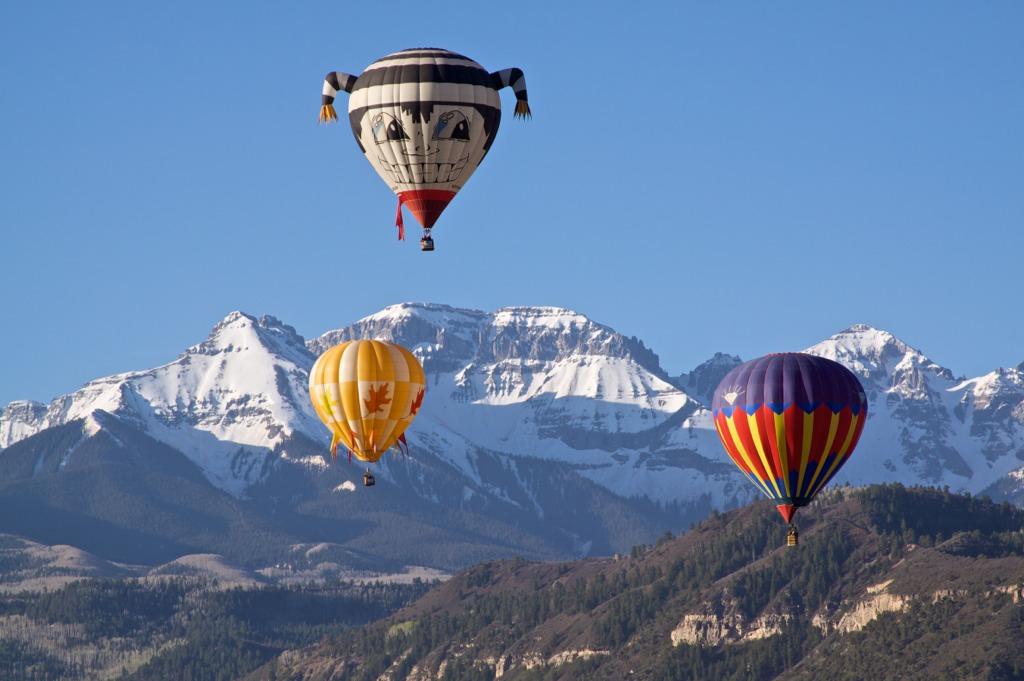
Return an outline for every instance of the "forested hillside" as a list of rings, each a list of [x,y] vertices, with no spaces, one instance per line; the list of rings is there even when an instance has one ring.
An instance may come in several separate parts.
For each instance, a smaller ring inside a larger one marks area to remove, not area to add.
[[[360,585],[348,582],[302,586],[221,589],[215,581],[179,578],[99,579],[75,581],[57,590],[0,595],[0,679],[38,681],[84,679],[230,681],[259,666],[287,648],[314,643],[324,637],[385,616],[426,592],[427,585]]]
[[[797,548],[785,548],[785,528],[770,504],[761,503],[711,517],[678,538],[667,533],[653,545],[635,547],[630,554],[560,563],[516,559],[482,563],[436,585],[361,584],[337,580],[276,584],[207,555],[173,563],[138,577],[133,567],[101,562],[69,547],[44,549],[7,538],[0,595],[0,679],[228,680],[386,681],[569,680],[730,680],[979,679],[1007,681],[1024,677],[1024,510],[942,490],[893,485],[829,491],[800,514],[801,542]],[[80,579],[61,567],[75,560],[110,578]]]
[[[482,564],[455,577],[386,620],[282,655],[248,678],[365,681],[381,678],[454,681],[568,679],[733,680],[768,679],[1024,679],[1024,512],[1012,506],[932,489],[911,489],[893,485],[832,491],[801,514],[802,541],[798,548],[785,548],[784,527],[771,505],[762,503],[711,518],[681,537],[664,536],[655,546],[637,547],[631,555],[556,564],[504,561]]]

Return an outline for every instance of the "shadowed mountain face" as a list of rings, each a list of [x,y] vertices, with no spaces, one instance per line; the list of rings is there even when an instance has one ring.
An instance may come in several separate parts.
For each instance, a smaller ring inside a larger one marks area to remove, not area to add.
[[[709,519],[679,538],[666,537],[627,556],[562,563],[490,562],[460,573],[402,611],[357,633],[286,653],[247,678],[253,681],[279,678],[331,681],[372,678],[460,681],[484,678],[621,680],[818,679],[1020,679],[1024,670],[1024,512],[1012,506],[934,490],[890,485],[827,492],[806,511],[800,547],[785,548],[784,528],[771,507],[764,502]]]
[[[200,468],[183,454],[105,412],[97,411],[90,417],[49,428],[4,450],[6,464],[0,477],[0,507],[4,530],[48,544],[70,544],[110,560],[153,565],[187,554],[217,553],[254,568],[287,562],[295,569],[323,570],[337,564],[350,569],[401,571],[405,565],[424,565],[448,569],[493,557],[519,555],[548,558],[591,549],[606,553],[614,550],[625,537],[644,536],[654,524],[672,522],[667,512],[650,503],[626,502],[558,465],[543,466],[528,459],[511,463],[495,457],[480,456],[481,475],[496,486],[509,475],[532,481],[533,496],[521,502],[555,504],[567,493],[578,502],[552,528],[511,500],[464,499],[457,479],[444,479],[448,470],[423,453],[425,473],[413,480],[400,468],[397,479],[370,490],[345,483],[344,470],[338,467],[310,469],[278,463],[242,498],[212,486]],[[414,484],[431,484],[440,494],[432,501],[402,491]],[[587,535],[590,547],[572,543]],[[313,544],[322,547],[314,555],[307,551]],[[291,440],[292,452],[303,443]]]
[[[450,569],[501,556],[558,558],[622,551],[668,530],[679,531],[710,511],[747,503],[755,493],[723,454],[706,407],[715,384],[741,359],[722,353],[675,379],[662,370],[656,355],[640,341],[561,308],[507,308],[488,313],[431,304],[401,304],[309,341],[275,318],[231,313],[206,338],[166,365],[97,379],[49,404],[13,402],[0,415],[0,457],[4,457],[0,505],[10,510],[0,527],[46,542],[76,543],[111,559],[153,563],[187,553],[220,552],[253,567],[288,558],[293,546],[327,541],[340,564],[394,569],[408,563]],[[842,362],[860,377],[870,398],[869,419],[859,448],[836,481],[927,483],[1020,501],[1024,490],[1024,372],[1020,367],[962,380],[887,332],[856,325],[807,350]],[[379,485],[369,490],[359,485],[361,467],[325,459],[328,435],[308,404],[307,375],[317,353],[346,338],[390,339],[412,349],[428,372],[427,400],[409,434],[412,456],[387,455],[376,469]]]

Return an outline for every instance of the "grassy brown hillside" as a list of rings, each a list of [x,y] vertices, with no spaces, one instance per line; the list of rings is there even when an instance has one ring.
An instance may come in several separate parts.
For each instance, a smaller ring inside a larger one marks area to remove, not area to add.
[[[461,573],[388,619],[305,649],[289,651],[251,675],[250,679],[462,681],[499,678],[512,681],[570,679],[726,680],[775,679],[1024,679],[1024,511],[1012,506],[931,489],[878,486],[830,492],[800,515],[801,546],[786,549],[783,525],[772,507],[764,502],[709,519],[679,538],[666,536],[654,546],[636,548],[629,556],[562,563],[488,562]]]

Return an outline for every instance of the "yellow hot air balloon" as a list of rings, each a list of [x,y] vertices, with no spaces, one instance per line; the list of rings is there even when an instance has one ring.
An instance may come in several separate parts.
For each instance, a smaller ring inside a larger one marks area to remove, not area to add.
[[[331,452],[336,459],[339,443],[348,448],[350,455],[364,462],[376,462],[391,447],[397,443],[404,449],[404,433],[420,409],[425,393],[425,377],[422,367],[410,351],[396,344],[377,340],[355,340],[341,343],[325,351],[317,360],[310,373],[309,388],[312,404],[319,417],[332,432]],[[363,484],[374,484],[368,471]]]

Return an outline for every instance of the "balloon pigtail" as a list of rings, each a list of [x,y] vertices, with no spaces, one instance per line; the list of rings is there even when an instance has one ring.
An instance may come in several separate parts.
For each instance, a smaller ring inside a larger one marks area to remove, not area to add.
[[[514,117],[524,119],[533,118],[528,102],[528,97],[525,77],[522,70],[518,68],[511,68],[491,73],[492,86],[499,90],[505,87],[512,87],[517,100]]]
[[[337,114],[333,104],[326,104],[321,106],[319,117],[319,123],[325,124],[337,121]]]
[[[399,448],[403,456],[406,457],[409,455],[409,446],[404,434],[403,432],[398,438],[398,442]]]
[[[319,123],[328,123],[337,120],[337,113],[332,103],[340,90],[350,94],[358,78],[343,72],[330,72],[325,77],[322,92],[322,104],[319,115]]]
[[[339,445],[339,439],[337,434],[333,434],[331,443],[330,447],[330,451],[332,456],[332,460],[335,461],[337,460],[337,449]]]

